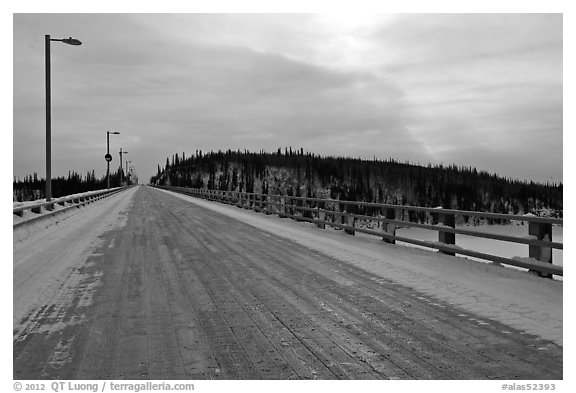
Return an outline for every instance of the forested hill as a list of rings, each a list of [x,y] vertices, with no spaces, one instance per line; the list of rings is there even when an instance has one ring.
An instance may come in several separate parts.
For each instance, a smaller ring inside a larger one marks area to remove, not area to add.
[[[322,157],[302,150],[278,149],[277,153],[239,151],[211,152],[204,154],[200,151],[189,157],[184,153],[180,156],[176,154],[167,159],[163,168],[158,164],[158,173],[149,180],[152,184],[287,195],[412,205],[517,214],[532,213],[549,216],[562,217],[563,201],[563,183],[544,184],[508,179],[469,167],[434,165],[422,166],[398,162],[392,159],[384,161],[336,157]]]

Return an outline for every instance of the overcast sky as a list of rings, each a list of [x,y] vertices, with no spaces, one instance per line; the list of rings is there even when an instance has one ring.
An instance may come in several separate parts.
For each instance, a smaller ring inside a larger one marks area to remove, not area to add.
[[[225,149],[274,150],[290,146],[321,154],[397,160],[423,164],[437,163],[465,165],[519,179],[562,181],[563,110],[562,43],[562,14],[300,14],[14,14],[14,62],[13,174],[22,177],[33,172],[45,176],[44,34],[51,34],[53,38],[75,37],[84,43],[78,47],[52,42],[52,110],[53,176],[66,175],[70,169],[84,174],[93,168],[99,177],[105,173],[106,130],[120,131],[121,135],[111,137],[112,169],[119,165],[118,149],[123,148],[145,182],[156,172],[156,165],[175,153]]]

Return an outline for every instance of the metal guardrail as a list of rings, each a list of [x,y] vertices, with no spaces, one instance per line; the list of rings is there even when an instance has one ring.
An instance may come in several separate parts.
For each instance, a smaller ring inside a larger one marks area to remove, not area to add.
[[[81,194],[56,198],[49,202],[42,202],[27,204],[13,208],[13,214],[23,218],[24,212],[28,210],[38,215],[13,224],[13,229],[36,221],[45,218],[58,214],[73,208],[77,208],[84,205],[107,197],[124,190],[127,187],[119,187],[103,190],[98,190]],[[56,205],[63,206],[61,208],[56,209]]]
[[[353,236],[355,231],[381,237],[388,243],[399,241],[439,250],[439,252],[450,255],[458,254],[486,260],[499,264],[503,264],[526,268],[544,277],[563,276],[563,266],[552,264],[552,249],[563,250],[563,243],[552,241],[552,225],[563,225],[563,219],[537,217],[533,215],[516,215],[413,206],[299,197],[200,189],[168,186],[155,186],[155,187],[229,204],[248,209],[314,223],[323,228],[327,225],[342,229]],[[455,240],[455,234],[529,245],[529,258],[508,258],[467,249],[457,246]],[[528,233],[526,237],[521,237],[483,232],[455,227],[455,216],[478,217],[499,220],[528,222]],[[414,239],[396,235],[396,228],[402,226],[438,231],[438,241],[434,242]],[[418,223],[395,219],[410,211],[428,212],[439,222],[435,225]],[[358,225],[361,220],[383,223],[382,230],[369,229]],[[361,209],[368,211],[373,215],[357,214]]]

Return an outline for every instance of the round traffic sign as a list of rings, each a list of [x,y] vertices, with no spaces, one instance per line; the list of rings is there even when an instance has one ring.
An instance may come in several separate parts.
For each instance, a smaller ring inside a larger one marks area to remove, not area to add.
[[[112,161],[112,155],[110,154],[106,154],[105,156],[105,160],[109,162]]]

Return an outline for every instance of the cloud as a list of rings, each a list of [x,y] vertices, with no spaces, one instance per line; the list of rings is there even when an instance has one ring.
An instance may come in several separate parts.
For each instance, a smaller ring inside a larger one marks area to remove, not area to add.
[[[82,154],[76,165],[93,156],[91,164],[100,166],[105,130],[120,130],[122,134],[113,141],[116,146],[122,142],[127,150],[137,151],[154,147],[164,150],[154,156],[173,154],[174,150],[245,148],[274,150],[280,146],[303,146],[318,153],[356,155],[381,153],[378,145],[386,151],[387,141],[395,141],[398,150],[410,150],[414,144],[402,124],[403,102],[402,93],[389,81],[382,81],[372,75],[354,72],[340,72],[288,58],[283,55],[227,45],[172,41],[160,35],[137,33],[132,24],[140,25],[130,18],[122,23],[131,33],[124,35],[115,29],[121,24],[113,17],[106,32],[98,32],[99,44],[91,44],[90,31],[82,32],[88,39],[80,53],[65,53],[66,61],[54,66],[55,78],[53,120],[55,151],[70,151],[72,156]],[[20,96],[15,99],[15,117],[25,124],[24,116],[30,119],[42,118],[41,88],[27,86],[24,76],[18,76]],[[55,167],[65,169],[72,163],[56,154]],[[27,98],[35,90],[36,106],[26,109]],[[14,151],[24,151],[21,139],[17,134]],[[112,37],[123,37],[115,45],[111,45]],[[32,159],[23,154],[22,161]],[[35,128],[41,125],[36,119]],[[91,28],[99,21],[92,21]]]
[[[381,43],[381,49],[393,54],[388,62],[382,64],[381,72],[393,78],[406,93],[406,101],[412,109],[413,118],[409,120],[414,134],[438,161],[468,163],[505,175],[526,178],[533,176],[548,180],[551,176],[558,181],[562,176],[562,14],[451,14],[447,15],[411,15],[398,18],[374,34],[373,40]],[[555,164],[542,166],[530,157],[540,157],[543,146],[547,146]],[[465,146],[477,146],[477,152]],[[507,161],[506,165],[496,166]]]
[[[105,131],[118,129],[122,134],[113,139],[114,152],[122,146],[146,176],[175,151],[239,148],[276,150],[280,146],[302,147],[316,153],[386,158],[390,157],[422,163],[463,161],[484,169],[513,173],[506,168],[494,168],[493,164],[507,159],[484,160],[491,154],[511,157],[520,149],[532,156],[539,145],[555,149],[562,144],[562,114],[561,17],[512,15],[416,15],[342,19],[312,15],[176,14],[27,14],[14,17],[14,172],[21,177],[32,171],[43,172],[43,34],[78,37],[85,43],[78,48],[55,43],[52,49],[53,97],[54,173],[66,173],[70,169],[104,171]],[[514,172],[529,177],[531,161],[518,158]],[[518,141],[530,141],[531,145],[518,148]]]

